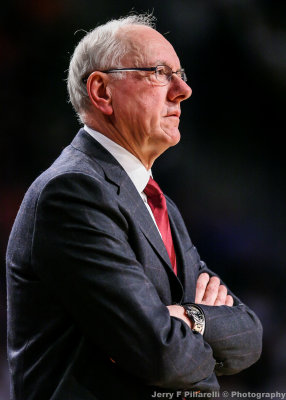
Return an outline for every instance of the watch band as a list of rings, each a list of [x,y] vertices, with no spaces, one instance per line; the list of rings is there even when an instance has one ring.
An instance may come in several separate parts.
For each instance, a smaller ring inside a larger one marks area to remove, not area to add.
[[[201,307],[200,307],[196,304],[190,303],[189,303],[181,305],[185,308],[185,313],[189,319],[190,319],[193,324],[192,331],[198,333],[203,334],[205,330],[205,316],[203,311]]]

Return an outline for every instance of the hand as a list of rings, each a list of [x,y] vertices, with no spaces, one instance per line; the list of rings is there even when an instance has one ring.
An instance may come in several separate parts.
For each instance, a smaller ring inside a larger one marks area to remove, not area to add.
[[[213,306],[218,306],[222,305],[233,306],[233,297],[227,294],[227,288],[223,285],[220,284],[220,280],[217,276],[210,277],[208,273],[202,273],[198,278],[197,282],[196,289],[195,303]]]
[[[192,330],[192,323],[185,313],[185,309],[181,306],[177,305],[171,305],[167,307],[169,311],[171,317],[172,316],[182,319]]]

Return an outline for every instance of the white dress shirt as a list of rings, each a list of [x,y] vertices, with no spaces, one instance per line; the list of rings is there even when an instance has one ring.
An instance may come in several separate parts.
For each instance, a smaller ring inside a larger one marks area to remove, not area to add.
[[[84,125],[84,130],[87,132],[105,148],[118,162],[123,168],[129,176],[140,195],[154,222],[161,236],[161,234],[156,223],[154,216],[150,207],[147,201],[147,195],[143,192],[148,182],[151,175],[152,178],[152,173],[151,169],[147,170],[140,160],[127,150],[104,135],[92,129],[86,125]]]

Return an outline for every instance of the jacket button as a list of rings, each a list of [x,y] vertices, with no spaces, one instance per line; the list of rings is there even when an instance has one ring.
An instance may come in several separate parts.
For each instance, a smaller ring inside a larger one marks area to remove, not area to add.
[[[224,364],[223,362],[216,362],[216,363],[215,367],[217,368],[221,368],[225,365]]]

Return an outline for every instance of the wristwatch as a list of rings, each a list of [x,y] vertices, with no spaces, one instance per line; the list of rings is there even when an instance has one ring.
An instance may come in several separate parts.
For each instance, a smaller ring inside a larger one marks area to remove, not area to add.
[[[184,310],[185,308],[185,313],[189,319],[190,319],[193,324],[192,331],[195,332],[199,333],[203,335],[205,328],[205,318],[203,310],[197,305],[195,304],[189,303],[187,304],[183,304]]]

